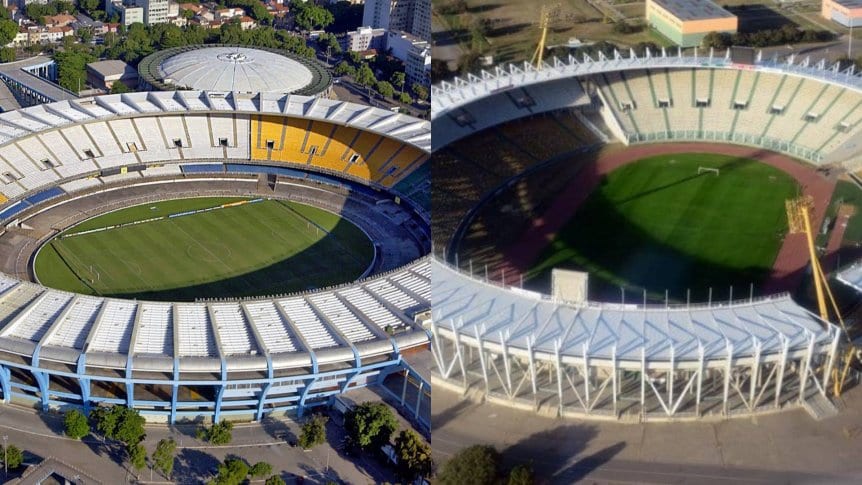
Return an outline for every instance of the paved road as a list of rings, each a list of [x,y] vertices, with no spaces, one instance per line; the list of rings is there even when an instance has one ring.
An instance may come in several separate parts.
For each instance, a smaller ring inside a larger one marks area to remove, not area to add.
[[[491,443],[503,452],[507,463],[532,461],[538,473],[553,483],[569,483],[579,480],[597,482],[636,483],[850,483],[862,481],[862,396],[862,389],[856,388],[844,395],[842,412],[836,417],[816,422],[800,409],[772,415],[716,422],[624,424],[553,419],[489,404],[476,404],[462,401],[458,395],[437,386],[434,392],[432,423],[434,427],[432,444],[436,460],[441,464],[461,448],[473,443]]]
[[[294,483],[297,476],[309,477],[304,483],[325,483],[332,480],[348,483],[369,484],[395,480],[390,472],[371,459],[359,458],[355,463],[338,448],[323,444],[308,453],[287,444],[299,434],[299,425],[291,420],[268,420],[261,424],[236,424],[233,433],[233,440],[230,446],[214,447],[194,439],[195,425],[165,426],[155,425],[147,427],[147,438],[144,443],[149,452],[154,451],[157,441],[170,436],[178,442],[178,449],[173,478],[177,483],[200,483],[212,477],[219,462],[229,455],[239,456],[250,462],[267,461],[289,483]],[[88,437],[79,442],[62,436],[62,420],[60,416],[37,414],[30,410],[12,406],[0,406],[0,434],[8,436],[8,441],[34,455],[29,461],[37,462],[42,458],[53,456],[90,473],[107,484],[131,483],[133,475],[117,458],[122,452],[113,453],[96,438]],[[327,428],[327,438],[329,443],[340,443],[343,437],[340,427],[331,421]],[[147,468],[140,476],[141,482],[150,482],[150,472]],[[164,483],[166,479],[154,473],[151,481]],[[6,480],[0,467],[0,482]]]

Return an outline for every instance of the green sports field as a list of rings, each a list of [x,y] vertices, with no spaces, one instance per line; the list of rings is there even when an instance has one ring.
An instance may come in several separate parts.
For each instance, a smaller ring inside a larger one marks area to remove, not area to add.
[[[647,158],[618,168],[606,177],[545,249],[527,275],[535,281],[550,283],[550,270],[555,267],[589,271],[591,298],[620,299],[620,286],[641,291],[645,288],[652,298],[663,298],[667,289],[672,300],[684,301],[689,288],[692,300],[705,300],[712,286],[714,298],[726,298],[732,284],[738,297],[748,296],[750,284],[759,285],[767,275],[776,257],[787,229],[784,200],[797,195],[798,185],[790,175],[757,161],[712,154],[676,154]],[[700,167],[719,168],[720,174],[698,173]]]
[[[87,294],[159,300],[193,300],[197,298],[234,297],[265,295],[311,289],[350,281],[361,275],[373,258],[373,245],[360,229],[335,214],[313,207],[288,201],[268,200],[84,234],[77,233],[183,212],[217,207],[223,204],[247,200],[243,198],[203,197],[167,201],[136,206],[101,215],[70,228],[41,248],[35,261],[35,273],[43,285]]]

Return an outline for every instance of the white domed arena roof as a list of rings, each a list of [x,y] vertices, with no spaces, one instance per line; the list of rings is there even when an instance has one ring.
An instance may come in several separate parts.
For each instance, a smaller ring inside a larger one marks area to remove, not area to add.
[[[291,93],[299,91],[313,82],[314,76],[310,69],[298,61],[277,53],[252,48],[220,46],[202,48],[176,54],[164,60],[157,69],[163,81],[177,86],[196,90],[215,91]]]

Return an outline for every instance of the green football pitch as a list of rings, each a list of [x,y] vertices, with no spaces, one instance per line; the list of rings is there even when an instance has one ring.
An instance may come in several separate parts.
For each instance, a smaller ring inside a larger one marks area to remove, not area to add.
[[[619,168],[608,174],[545,249],[528,273],[528,280],[549,283],[551,269],[556,267],[590,272],[590,298],[620,299],[620,287],[649,292],[652,299],[662,299],[667,289],[670,300],[685,301],[689,289],[692,301],[704,301],[713,287],[713,298],[727,298],[733,285],[736,297],[748,297],[752,283],[756,290],[772,267],[787,230],[784,201],[798,194],[797,182],[786,173],[757,161],[713,154],[675,154],[646,158]],[[703,171],[701,167],[719,169],[719,174]]]
[[[373,244],[359,228],[337,215],[311,206],[281,200],[266,200],[173,218],[168,218],[84,234],[79,233],[183,212],[209,208],[249,199],[214,197],[204,197],[164,201],[127,208],[97,216],[67,230],[42,247],[35,260],[35,272],[42,285],[92,295],[162,300],[193,300],[197,298],[212,298],[268,295],[323,287],[356,279],[363,273],[373,258]]]

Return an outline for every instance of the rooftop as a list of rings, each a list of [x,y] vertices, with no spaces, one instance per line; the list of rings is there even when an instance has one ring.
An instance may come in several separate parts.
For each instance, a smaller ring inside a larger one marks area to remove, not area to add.
[[[135,69],[131,66],[123,61],[119,60],[107,60],[103,61],[98,61],[87,64],[87,68],[104,77],[126,74],[126,73],[135,74]]]
[[[173,52],[163,51],[153,55],[152,68],[144,61],[139,67],[155,77],[159,83],[197,90],[224,92],[255,92],[316,94],[328,86],[329,80],[324,68],[315,66],[313,60],[306,61],[274,50],[222,45],[201,47],[195,46],[180,48]]]
[[[652,0],[657,4],[674,15],[679,19],[684,21],[701,20],[719,18],[735,17],[736,16],[719,5],[709,0]]]
[[[845,7],[853,9],[862,8],[862,0],[833,0],[838,4]]]

